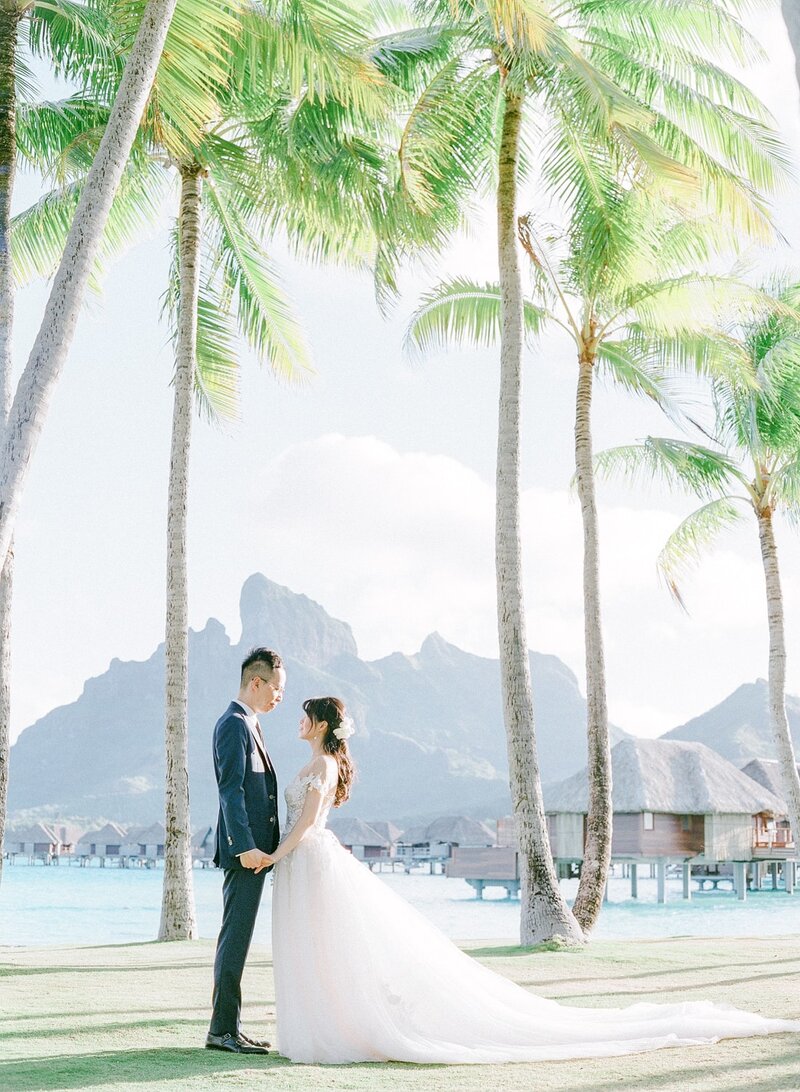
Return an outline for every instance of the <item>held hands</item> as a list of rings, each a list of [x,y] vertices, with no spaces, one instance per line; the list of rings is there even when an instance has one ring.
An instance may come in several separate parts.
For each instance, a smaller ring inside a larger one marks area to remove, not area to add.
[[[270,866],[273,862],[269,856],[259,849],[255,848],[239,855],[239,860],[242,866],[247,869],[252,869],[257,874],[265,868]]]

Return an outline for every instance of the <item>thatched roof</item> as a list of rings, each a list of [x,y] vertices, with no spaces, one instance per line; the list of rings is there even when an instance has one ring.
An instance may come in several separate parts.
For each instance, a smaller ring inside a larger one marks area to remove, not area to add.
[[[779,764],[777,760],[754,759],[742,767],[742,772],[753,779],[777,797],[783,801],[784,796]],[[800,774],[800,765],[797,770]]]
[[[125,844],[163,845],[165,843],[166,833],[164,825],[159,821],[145,828],[135,828],[129,832],[125,837]]]
[[[214,843],[215,828],[209,825],[197,828],[192,834],[191,845],[193,849],[197,851],[212,848]]]
[[[16,844],[39,843],[59,844],[60,839],[53,829],[42,823],[37,823],[31,826],[6,831],[6,846]]]
[[[389,844],[393,844],[397,842],[401,836],[402,830],[393,823],[389,821],[379,820],[381,821],[367,821],[369,826],[382,836]]]
[[[755,814],[761,812],[782,814],[786,811],[782,800],[757,783],[712,749],[700,743],[674,740],[630,738],[619,742],[612,750],[613,810],[620,813],[649,812],[675,814]],[[586,813],[588,809],[588,778],[585,769],[563,781],[544,787],[545,810],[549,813]]]
[[[422,825],[414,827],[408,829],[402,833],[398,840],[401,843],[405,845],[419,845],[428,843],[427,826]]]
[[[463,816],[439,818],[428,826],[428,838],[432,842],[452,843],[461,846],[490,846],[496,844],[496,835],[483,823]]]
[[[405,832],[399,840],[404,844],[449,843],[461,846],[491,846],[496,844],[496,835],[484,823],[463,816],[438,818],[426,827],[414,827]]]
[[[62,845],[75,845],[82,840],[87,826],[74,823],[64,822],[57,820],[52,824],[52,828],[57,834]]]
[[[88,831],[80,838],[80,844],[120,844],[127,841],[128,837],[124,829],[114,822],[109,822],[101,828],[97,830]]]
[[[378,846],[382,848],[389,848],[389,842],[371,826],[359,818],[339,817],[329,821],[328,826],[344,846]]]

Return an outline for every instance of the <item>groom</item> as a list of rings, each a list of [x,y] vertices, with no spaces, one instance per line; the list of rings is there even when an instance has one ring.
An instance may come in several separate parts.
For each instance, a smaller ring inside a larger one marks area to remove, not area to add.
[[[277,849],[279,833],[276,777],[266,749],[257,714],[271,712],[282,700],[287,676],[278,653],[266,648],[255,648],[242,663],[240,693],[216,724],[213,739],[214,764],[219,796],[219,808],[214,863],[225,870],[223,889],[223,918],[216,951],[214,970],[213,1011],[205,1048],[248,1054],[268,1054],[269,1042],[250,1039],[240,1029],[241,979],[255,924],[269,861],[267,854]]]

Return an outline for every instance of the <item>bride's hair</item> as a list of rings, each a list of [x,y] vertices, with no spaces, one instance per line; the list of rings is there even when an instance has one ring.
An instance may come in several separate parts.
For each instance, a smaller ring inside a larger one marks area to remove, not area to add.
[[[323,742],[324,752],[335,757],[338,769],[338,781],[333,805],[338,807],[349,798],[351,786],[355,778],[356,770],[345,738],[340,738],[334,733],[343,727],[343,722],[349,723],[344,703],[340,699],[333,697],[310,698],[303,703],[304,712],[315,722],[327,722],[327,728]]]

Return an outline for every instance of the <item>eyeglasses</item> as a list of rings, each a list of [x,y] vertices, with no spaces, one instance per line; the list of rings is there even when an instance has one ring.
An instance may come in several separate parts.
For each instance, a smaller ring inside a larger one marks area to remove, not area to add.
[[[274,683],[272,683],[271,679],[264,678],[263,676],[257,675],[254,677],[258,678],[268,686],[273,686],[277,693],[282,693],[282,689],[280,687],[276,687]]]

